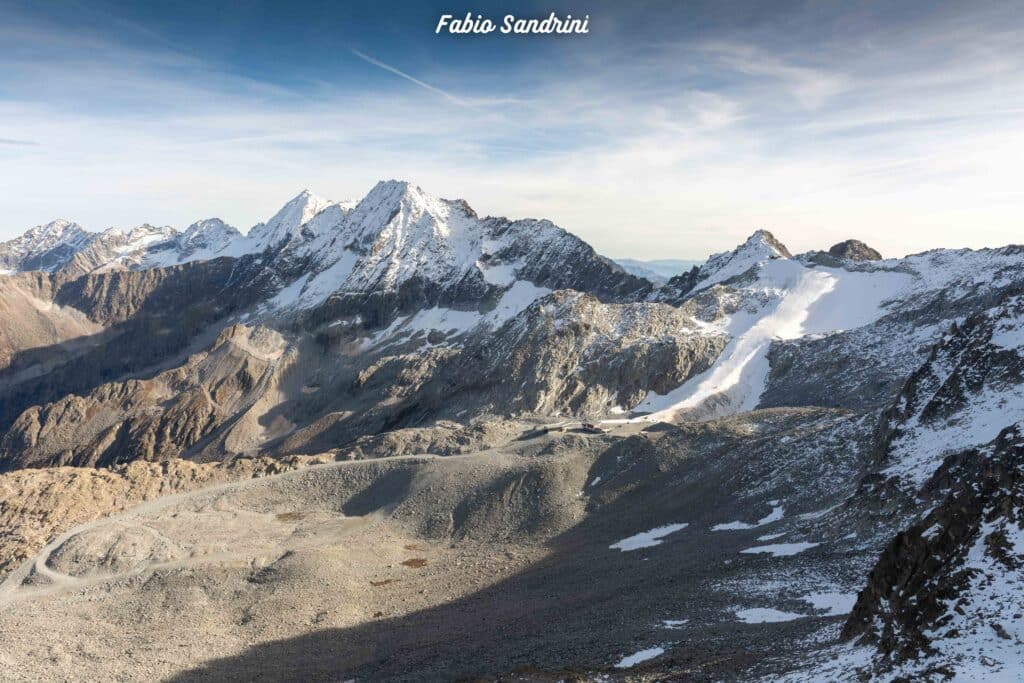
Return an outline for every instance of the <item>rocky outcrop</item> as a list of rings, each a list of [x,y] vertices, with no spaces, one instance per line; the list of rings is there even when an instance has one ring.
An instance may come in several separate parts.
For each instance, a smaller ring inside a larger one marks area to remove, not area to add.
[[[949,456],[929,486],[949,490],[943,502],[892,540],[869,575],[867,583],[843,629],[843,638],[875,646],[881,655],[879,669],[908,665],[919,674],[928,671],[951,676],[947,665],[958,658],[987,641],[1006,640],[1009,647],[1020,637],[1024,621],[1018,609],[998,609],[1019,603],[1024,579],[1024,440],[1020,424],[1004,430],[994,442],[985,447]]]
[[[940,463],[944,452],[980,445],[995,436],[1002,427],[1024,418],[1024,347],[1021,342],[1024,325],[1024,297],[1010,296],[999,306],[970,316],[961,324],[954,323],[933,347],[927,360],[909,376],[893,405],[883,412],[878,426],[876,451],[879,464],[895,475],[919,484]],[[935,439],[930,435],[939,432],[946,434],[943,439]]]
[[[285,342],[278,334],[264,328],[231,327],[222,333],[209,350],[190,357],[184,365],[149,378],[107,383],[84,395],[70,395],[55,402],[27,409],[12,424],[0,440],[0,461],[6,469],[31,466],[73,465],[80,466],[106,465],[137,460],[161,460],[189,456],[197,445],[229,422],[237,422],[240,416],[253,407],[273,385],[274,374],[285,352]]]
[[[862,261],[881,260],[883,255],[863,242],[855,239],[850,239],[836,244],[829,248],[828,254],[834,257],[844,259],[855,261]]]
[[[685,310],[662,304],[603,304],[593,297],[573,292],[557,292],[537,302],[494,333],[469,342],[464,352],[454,357],[417,398],[439,406],[451,404],[503,414],[529,413],[595,416],[625,410],[639,403],[649,392],[666,393],[710,366],[728,342],[725,334],[704,333]]]
[[[91,333],[77,341],[63,335],[52,343],[12,340],[8,366],[0,371],[0,431],[4,429],[27,408],[57,401],[71,394],[83,395],[108,382],[121,380],[143,371],[155,372],[182,363],[188,350],[197,351],[210,343],[231,315],[259,300],[274,284],[259,276],[273,276],[264,270],[246,271],[251,260],[218,259],[165,269],[111,272],[72,279],[60,274],[21,274],[3,282],[37,280],[32,289],[48,299],[36,304],[46,311],[47,325],[62,311],[70,311],[70,319],[84,319],[82,329]]]
[[[76,348],[88,343],[88,338],[97,336],[104,329],[101,325],[73,307],[53,303],[53,278],[44,273],[23,273],[0,278],[0,372],[8,368],[14,359],[31,350],[64,345],[67,353],[73,353]]]
[[[480,419],[468,425],[442,419],[431,427],[399,429],[358,438],[354,443],[337,450],[336,455],[338,459],[366,459],[421,454],[452,455],[483,450],[505,443],[521,435],[524,431],[523,424],[496,417],[488,419]]]

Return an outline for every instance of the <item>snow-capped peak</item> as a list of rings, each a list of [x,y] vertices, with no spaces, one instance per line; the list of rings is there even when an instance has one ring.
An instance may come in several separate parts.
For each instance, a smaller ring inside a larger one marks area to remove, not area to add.
[[[703,288],[725,281],[742,274],[759,264],[772,259],[791,258],[790,251],[767,230],[758,229],[742,244],[732,251],[712,255],[700,270],[696,288]]]
[[[210,248],[216,245],[224,245],[228,242],[240,237],[241,233],[237,229],[218,218],[209,218],[195,222],[183,231],[178,239],[179,246],[184,249],[201,248]]]
[[[386,289],[392,289],[415,275],[436,282],[460,277],[474,266],[479,256],[483,236],[479,221],[464,202],[435,198],[409,182],[390,180],[380,182],[329,231],[322,232],[320,240],[324,242],[320,261],[337,260],[347,252],[365,255],[360,269],[364,287],[374,282]]]
[[[226,251],[230,247],[239,243],[244,239],[239,231],[218,218],[210,218],[195,222],[176,237],[176,245],[179,258],[183,260],[196,260],[214,257],[223,253],[227,255],[236,255],[237,249]]]
[[[316,195],[308,190],[304,190],[287,203],[268,221],[253,227],[249,233],[249,238],[256,251],[276,247],[300,234],[302,227],[318,214],[331,205],[330,201]]]
[[[63,219],[58,219],[48,223],[31,228],[21,236],[0,244],[0,267],[11,270],[54,270],[68,261],[76,252],[89,244],[96,237],[76,223]]]
[[[415,297],[424,308],[459,301],[463,306],[474,307],[488,294],[546,291],[559,287],[606,291],[637,286],[626,273],[610,262],[598,256],[587,244],[547,221],[480,218],[465,201],[437,198],[408,182],[391,180],[379,182],[354,208],[337,217],[334,206],[325,210],[307,225],[314,239],[287,247],[281,256],[306,252],[313,258],[309,273],[293,281],[270,303],[273,310],[312,308],[336,293],[339,299],[363,297],[370,292],[401,292],[408,284],[406,302]]]
[[[67,243],[76,241],[88,234],[79,224],[65,219],[57,219],[48,223],[31,228],[20,237],[5,244],[16,244],[28,253],[36,250],[52,248],[59,243]]]
[[[68,233],[73,233],[84,232],[84,229],[76,223],[65,219],[56,219],[48,223],[34,227],[27,231],[23,236],[35,239],[44,239],[47,237],[60,237]]]
[[[387,229],[397,223],[418,232],[426,230],[443,239],[451,235],[450,218],[457,214],[465,215],[471,213],[463,203],[440,199],[427,194],[420,188],[405,181],[389,180],[379,182],[351,211],[348,222],[355,238],[366,240],[395,233]],[[395,237],[399,239],[412,237],[400,229]]]

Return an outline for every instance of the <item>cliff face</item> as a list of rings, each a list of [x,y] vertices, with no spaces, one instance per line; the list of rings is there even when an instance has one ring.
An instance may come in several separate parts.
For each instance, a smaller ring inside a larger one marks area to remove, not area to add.
[[[1018,648],[1024,640],[1024,617],[1017,608],[1024,597],[1024,438],[1020,424],[1005,430],[987,447],[949,456],[930,483],[950,491],[943,501],[923,518],[897,535],[881,554],[843,630],[843,638],[874,646],[882,656],[878,670],[893,669],[901,673],[929,671],[950,676],[982,652],[996,663],[1000,650]],[[1001,670],[993,664],[990,674]]]
[[[193,449],[229,423],[257,430],[244,418],[250,410],[260,410],[261,402],[267,400],[285,351],[285,342],[278,334],[264,328],[233,326],[221,333],[210,349],[190,357],[182,366],[146,379],[107,383],[86,394],[68,396],[53,403],[27,409],[12,424],[0,441],[0,452],[4,452],[6,462],[17,467],[60,465],[97,466],[137,460],[164,460],[192,455]]]

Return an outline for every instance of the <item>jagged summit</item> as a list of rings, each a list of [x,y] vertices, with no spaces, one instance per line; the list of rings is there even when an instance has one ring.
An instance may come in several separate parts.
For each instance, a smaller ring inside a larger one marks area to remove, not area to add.
[[[792,255],[786,246],[773,235],[770,231],[763,229],[757,229],[747,240],[743,246],[754,245],[764,245],[778,257],[791,258]]]
[[[33,227],[24,233],[24,237],[33,240],[44,240],[51,237],[61,238],[67,233],[84,232],[83,228],[75,222],[65,219],[56,219],[45,224]]]
[[[189,243],[205,236],[221,235],[230,236],[236,236],[242,234],[236,228],[224,222],[222,219],[214,217],[197,221],[192,224],[181,233],[183,243]]]
[[[731,251],[719,253],[711,256],[698,272],[695,285],[702,288],[723,282],[744,273],[759,264],[772,259],[791,258],[791,252],[770,232],[759,228],[742,244]]]
[[[96,236],[89,233],[88,242],[68,249],[54,265],[81,274],[111,269],[146,269],[226,256],[265,255],[258,266],[270,289],[281,292],[272,309],[298,310],[317,306],[333,296],[364,298],[372,293],[388,292],[397,298],[384,315],[386,319],[397,308],[438,305],[443,302],[450,306],[489,307],[500,292],[514,289],[522,295],[563,288],[586,291],[607,299],[644,296],[653,288],[650,282],[632,275],[598,254],[585,242],[548,221],[481,217],[463,200],[439,199],[406,180],[381,180],[358,202],[332,202],[304,189],[264,223],[259,223],[245,237],[219,219],[200,220],[181,232],[169,227],[140,226],[129,230],[109,230]],[[23,270],[19,261],[3,268]]]
[[[57,219],[45,224],[33,227],[17,238],[0,244],[0,269],[13,271],[30,270],[38,270],[51,271],[59,268],[70,260],[76,252],[86,247],[95,238],[94,234],[88,232],[78,224],[65,219]]]
[[[300,232],[301,228],[315,216],[332,204],[329,200],[322,198],[308,190],[304,190],[288,202],[269,220],[265,223],[258,224],[249,231],[248,237],[253,246],[253,251],[260,251],[264,249],[277,247],[297,236]]]
[[[195,222],[176,237],[176,244],[180,253],[184,256],[195,256],[202,253],[216,254],[223,252],[241,241],[243,236],[237,229],[218,218],[210,218]]]
[[[363,199],[347,211],[337,205],[327,208],[306,225],[314,235],[309,242],[288,247],[286,254],[311,255],[313,265],[273,301],[276,310],[313,308],[332,296],[339,300],[359,300],[371,293],[392,292],[398,308],[439,305],[478,306],[491,292],[515,289],[523,296],[532,293],[523,305],[547,290],[569,287],[605,295],[652,286],[597,255],[586,243],[547,221],[480,218],[465,201],[436,198],[407,181],[389,180],[378,182]]]

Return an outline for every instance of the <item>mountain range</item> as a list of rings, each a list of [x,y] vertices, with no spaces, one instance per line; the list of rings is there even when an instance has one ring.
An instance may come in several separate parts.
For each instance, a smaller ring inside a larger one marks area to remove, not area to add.
[[[0,246],[0,613],[1,660],[16,679],[93,678],[376,680],[624,680],[1012,678],[1024,669],[1023,575],[1024,248],[936,250],[891,260],[856,239],[797,255],[765,229],[702,262],[666,262],[667,271],[614,262],[548,220],[479,217],[466,201],[435,198],[409,182],[381,181],[360,201],[332,202],[305,191],[245,235],[215,218],[182,230],[150,226],[90,233],[71,221],[52,221]],[[128,659],[105,656],[107,646],[135,653]]]

